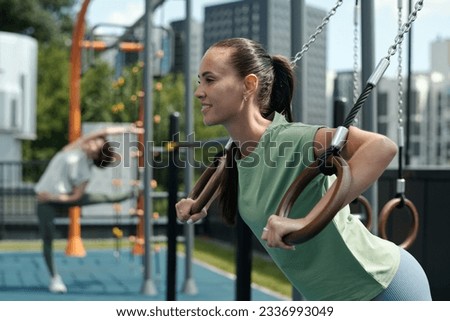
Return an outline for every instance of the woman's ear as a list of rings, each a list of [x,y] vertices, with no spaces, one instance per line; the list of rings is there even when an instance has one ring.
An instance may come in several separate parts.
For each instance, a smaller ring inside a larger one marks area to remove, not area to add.
[[[248,74],[244,79],[244,85],[245,89],[244,93],[244,97],[248,97],[255,93],[258,86],[258,79],[256,75],[254,74]]]

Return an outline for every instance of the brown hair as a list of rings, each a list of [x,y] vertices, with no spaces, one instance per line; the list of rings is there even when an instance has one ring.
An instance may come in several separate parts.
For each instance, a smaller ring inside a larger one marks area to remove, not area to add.
[[[230,65],[234,68],[238,75],[243,78],[250,74],[255,74],[259,80],[259,87],[256,94],[256,100],[260,107],[261,115],[266,118],[270,117],[275,111],[284,115],[288,121],[292,121],[291,103],[292,99],[294,83],[294,74],[290,62],[286,57],[278,55],[271,56],[266,51],[258,42],[243,38],[230,38],[218,42],[211,46],[211,48],[228,48],[232,49],[229,60]],[[226,152],[226,169],[219,188],[219,200],[223,219],[229,224],[234,224],[237,212],[238,184],[238,174],[235,159],[238,149],[234,142],[231,147]]]
[[[104,140],[104,143],[99,151],[97,156],[93,160],[94,165],[100,168],[103,168],[112,166],[117,164],[120,160],[120,156],[118,153],[114,152],[113,147],[112,147],[110,142],[108,142],[105,136],[101,136],[100,138]]]

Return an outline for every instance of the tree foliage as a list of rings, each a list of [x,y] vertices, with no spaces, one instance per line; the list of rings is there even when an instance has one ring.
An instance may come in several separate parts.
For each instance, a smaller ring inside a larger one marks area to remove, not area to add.
[[[69,88],[68,81],[69,58],[67,49],[56,46],[45,46],[39,49],[38,60],[38,80],[37,103],[37,139],[33,141],[24,141],[23,146],[23,157],[28,160],[39,159],[49,159],[59,149],[67,143],[68,132],[67,132],[69,97],[68,92]]]
[[[35,38],[40,42],[46,42],[61,41],[67,39],[72,29],[73,21],[73,7],[77,0],[0,0],[1,17],[0,22],[0,30],[10,32],[25,34],[29,35]]]
[[[39,44],[38,63],[37,112],[37,140],[23,142],[23,158],[27,160],[48,160],[68,142],[69,91],[70,46],[69,45],[73,27],[74,7],[78,0],[0,0],[1,17],[0,22],[0,30],[27,34],[37,39]],[[120,76],[116,78],[111,62],[102,61],[101,54],[97,54],[91,66],[84,67],[80,85],[82,122],[134,122],[138,120],[140,109],[142,112],[145,91],[152,90],[152,96],[154,116],[152,125],[155,146],[169,140],[169,115],[174,112],[180,112],[180,132],[184,134],[185,118],[184,77],[180,74],[169,74],[153,81],[153,88],[147,88],[143,82],[143,62],[138,62],[123,69]],[[196,102],[194,110],[195,132],[195,140],[203,140],[226,136],[222,127],[207,127],[203,125],[199,103]],[[188,133],[181,135],[181,139],[186,139]]]
[[[184,76],[183,74],[171,73],[153,81],[152,95],[153,109],[154,114],[153,121],[153,136],[155,144],[160,144],[169,140],[169,119],[171,114],[177,112],[180,114],[180,127],[181,135],[180,139],[186,139],[186,135],[193,134],[185,132],[185,118],[186,114]],[[125,68],[119,78],[113,82],[112,86],[113,90],[113,101],[111,110],[114,115],[114,121],[128,122],[132,122],[139,119],[139,107],[142,107],[144,92],[149,89],[143,86],[143,62],[139,62],[129,68]],[[203,118],[200,112],[200,105],[197,100],[194,105],[194,128],[196,140],[206,140],[225,136],[225,131],[221,126],[208,127],[203,124]]]
[[[112,94],[113,74],[112,68],[105,62],[99,61],[89,68],[83,73],[81,81],[81,117],[83,122],[112,122],[116,121],[112,112],[111,107],[113,100]]]

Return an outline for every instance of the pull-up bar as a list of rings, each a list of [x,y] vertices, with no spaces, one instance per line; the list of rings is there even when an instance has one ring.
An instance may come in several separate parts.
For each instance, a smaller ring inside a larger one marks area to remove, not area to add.
[[[104,41],[96,40],[90,41],[92,40],[84,40],[81,44],[81,48],[92,49],[98,51],[103,51],[111,48],[111,46],[108,46],[106,42]],[[118,48],[120,51],[127,52],[139,52],[144,50],[144,46],[142,43],[136,42],[121,42],[118,44]]]

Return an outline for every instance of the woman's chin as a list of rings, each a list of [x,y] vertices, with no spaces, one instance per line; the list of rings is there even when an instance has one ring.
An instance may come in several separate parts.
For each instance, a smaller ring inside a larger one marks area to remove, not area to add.
[[[209,126],[215,125],[218,123],[206,115],[203,115],[203,121],[204,125]]]
[[[204,125],[207,126],[211,126],[216,125],[216,123],[212,121],[205,118],[203,120]]]

